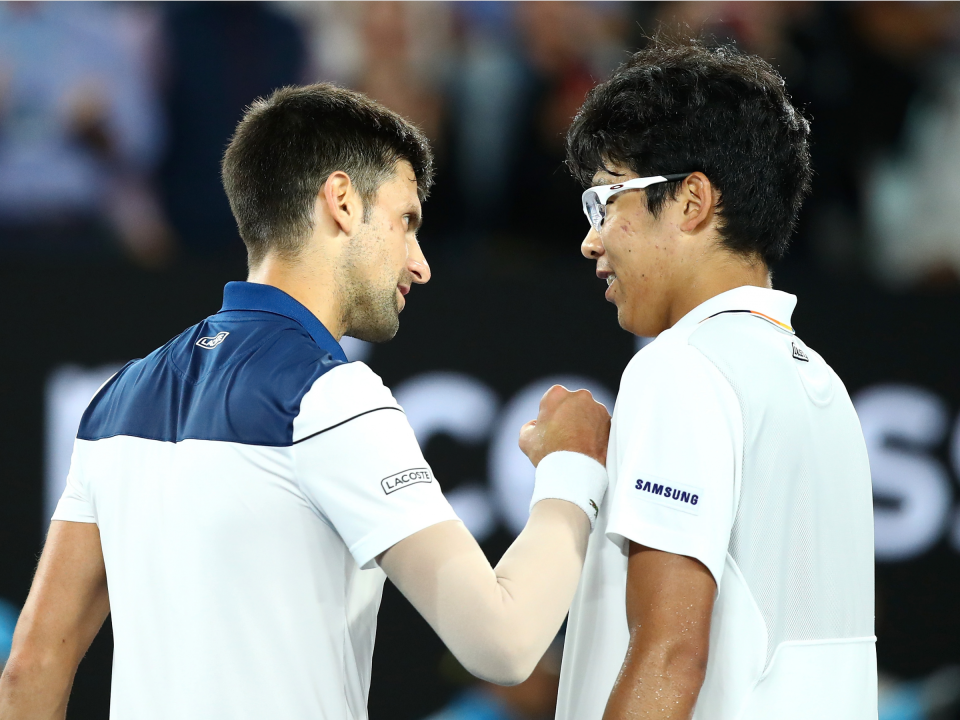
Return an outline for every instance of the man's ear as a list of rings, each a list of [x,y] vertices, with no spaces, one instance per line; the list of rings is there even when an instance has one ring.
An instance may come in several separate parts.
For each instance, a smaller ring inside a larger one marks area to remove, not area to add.
[[[344,234],[351,235],[362,221],[363,211],[363,203],[361,198],[350,178],[345,172],[336,171],[327,178],[317,198],[318,210],[322,207],[329,218]]]
[[[694,172],[683,180],[677,193],[678,207],[682,215],[679,226],[681,230],[690,233],[694,233],[705,228],[714,217],[715,209],[719,196],[716,189],[705,175],[700,172]]]

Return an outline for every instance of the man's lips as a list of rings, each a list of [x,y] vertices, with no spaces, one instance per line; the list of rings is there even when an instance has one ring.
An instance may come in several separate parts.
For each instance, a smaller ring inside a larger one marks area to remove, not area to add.
[[[616,279],[616,275],[614,271],[607,269],[602,269],[598,268],[596,272],[597,277],[606,281],[608,287],[605,293],[605,297],[608,301],[612,301],[612,286]]]
[[[398,302],[398,311],[402,311],[405,306],[405,296],[410,292],[411,286],[406,284],[398,284],[397,289],[401,296]]]

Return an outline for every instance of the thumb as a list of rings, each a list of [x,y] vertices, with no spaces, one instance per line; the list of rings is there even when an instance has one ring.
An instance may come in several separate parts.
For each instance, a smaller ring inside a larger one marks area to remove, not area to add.
[[[519,447],[526,453],[528,448],[533,442],[536,431],[537,421],[535,420],[531,420],[522,426],[519,433]]]

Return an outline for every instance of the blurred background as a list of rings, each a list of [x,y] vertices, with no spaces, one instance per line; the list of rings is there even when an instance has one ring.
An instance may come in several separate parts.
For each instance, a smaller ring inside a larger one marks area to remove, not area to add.
[[[0,662],[9,651],[10,634],[27,593],[52,508],[61,491],[80,414],[98,385],[127,360],[142,356],[219,307],[224,282],[245,277],[245,255],[218,179],[219,158],[246,105],[281,85],[330,80],[365,92],[418,123],[432,139],[438,159],[438,183],[427,204],[421,239],[435,279],[412,294],[397,340],[382,346],[345,342],[348,356],[366,361],[393,387],[452,503],[495,561],[525,522],[534,475],[515,445],[518,426],[535,415],[539,395],[557,379],[590,388],[612,408],[620,373],[641,342],[622,331],[578,245],[588,227],[579,207],[579,188],[562,167],[564,130],[587,92],[663,23],[681,23],[769,59],[783,73],[795,102],[813,121],[814,183],[792,249],[775,273],[775,286],[800,296],[794,323],[800,335],[835,367],[854,398],[871,454],[876,510],[878,652],[881,668],[881,720],[955,720],[960,717],[960,343],[955,323],[960,315],[960,6],[950,3],[689,2],[497,3],[18,3],[0,4],[0,301],[6,337],[0,363]],[[383,599],[370,702],[372,720],[536,720],[553,716],[561,637],[526,684],[505,689],[471,681],[389,582]],[[108,622],[78,672],[69,718],[107,718],[112,644]]]

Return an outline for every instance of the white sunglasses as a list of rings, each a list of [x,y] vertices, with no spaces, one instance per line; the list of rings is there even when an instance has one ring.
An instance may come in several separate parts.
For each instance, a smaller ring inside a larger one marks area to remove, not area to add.
[[[605,207],[610,198],[614,195],[625,190],[636,189],[643,189],[654,184],[679,180],[686,178],[691,173],[682,173],[631,179],[622,183],[590,187],[582,193],[582,205],[584,213],[594,230],[599,234],[605,217]]]

